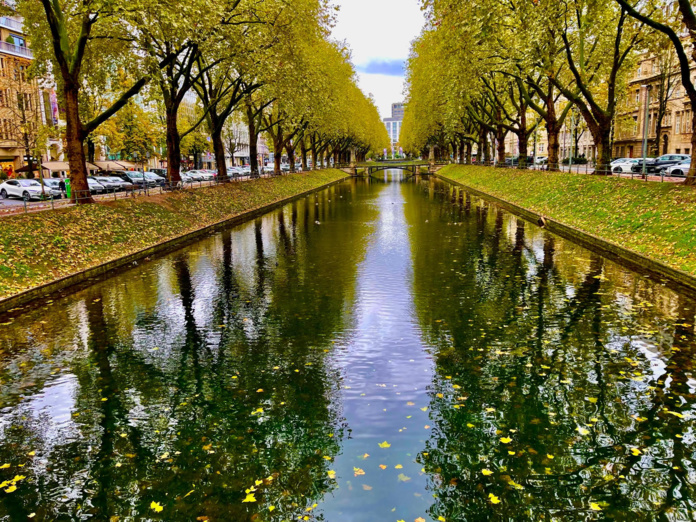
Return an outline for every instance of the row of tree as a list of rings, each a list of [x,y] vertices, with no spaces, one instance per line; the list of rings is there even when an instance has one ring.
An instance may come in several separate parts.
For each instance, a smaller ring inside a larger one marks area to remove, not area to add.
[[[413,45],[408,65],[408,102],[401,135],[402,147],[418,155],[429,149],[452,152],[463,162],[470,162],[474,144],[481,161],[490,162],[495,152],[500,163],[505,159],[505,138],[510,132],[518,138],[520,162],[524,166],[530,138],[537,128],[545,126],[548,142],[548,163],[556,169],[559,163],[560,133],[570,114],[579,113],[596,146],[598,166],[606,166],[611,162],[613,135],[631,109],[625,93],[639,56],[655,56],[668,87],[658,94],[660,119],[657,136],[665,113],[666,100],[674,93],[674,77],[680,78],[692,106],[696,106],[696,93],[690,75],[696,33],[696,19],[688,0],[654,0],[626,1],[567,0],[556,2],[533,0],[473,0],[465,3],[452,0],[422,0],[430,23]],[[692,162],[686,184],[696,184],[696,162]],[[692,123],[692,154],[696,155],[696,124]],[[491,150],[493,140],[497,145],[497,152]]]
[[[275,157],[275,170],[279,174],[282,151],[286,150],[293,166],[295,153],[299,149],[305,167],[310,152],[315,166],[331,154],[336,162],[350,155],[363,156],[371,150],[381,150],[389,140],[373,101],[358,89],[347,49],[329,38],[334,12],[325,0],[163,0],[23,0],[18,3],[35,55],[34,74],[55,78],[66,121],[65,138],[72,185],[77,193],[87,193],[86,143],[105,135],[115,138],[122,129],[113,119],[123,110],[138,111],[132,106],[157,107],[166,135],[166,153],[169,182],[180,182],[182,139],[204,127],[211,140],[220,180],[227,180],[225,130],[232,115],[240,112],[249,129],[249,154],[253,174],[259,173],[256,146],[258,135],[265,134],[271,141]],[[182,105],[195,91],[200,113],[195,121],[182,117]]]

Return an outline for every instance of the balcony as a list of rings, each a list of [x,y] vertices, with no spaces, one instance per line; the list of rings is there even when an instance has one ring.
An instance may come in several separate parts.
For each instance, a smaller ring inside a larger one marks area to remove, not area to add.
[[[0,41],[0,53],[4,53],[29,59],[33,59],[33,54],[32,50],[26,47],[23,47],[8,43],[9,42]]]
[[[23,33],[23,23],[12,18],[5,16],[0,16],[0,26],[18,32]]]

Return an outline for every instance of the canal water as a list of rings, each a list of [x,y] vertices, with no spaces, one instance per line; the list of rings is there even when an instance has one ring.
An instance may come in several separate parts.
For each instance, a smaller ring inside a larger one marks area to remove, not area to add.
[[[505,520],[692,520],[696,518],[694,301],[656,278],[631,271],[436,180],[390,172],[380,179],[346,181],[163,257],[147,261],[71,295],[18,310],[0,319],[0,520],[193,521],[266,521],[395,522]]]

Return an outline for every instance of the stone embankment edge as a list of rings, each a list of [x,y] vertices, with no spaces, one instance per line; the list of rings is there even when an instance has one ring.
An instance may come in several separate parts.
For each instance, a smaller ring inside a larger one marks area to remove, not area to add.
[[[0,300],[0,315],[34,301],[55,296],[60,292],[85,283],[93,284],[105,276],[145,258],[167,254],[222,229],[241,224],[301,198],[340,183],[351,177],[347,176],[314,188],[241,213],[176,237],[169,239],[133,253],[81,271],[24,291],[20,293]]]
[[[497,205],[526,220],[559,236],[570,240],[592,251],[596,252],[633,270],[649,275],[657,275],[664,279],[667,286],[680,291],[686,290],[690,295],[696,295],[696,277],[686,272],[672,267],[594,235],[587,233],[576,228],[487,193],[440,174],[433,175],[448,183],[462,187],[467,192]]]

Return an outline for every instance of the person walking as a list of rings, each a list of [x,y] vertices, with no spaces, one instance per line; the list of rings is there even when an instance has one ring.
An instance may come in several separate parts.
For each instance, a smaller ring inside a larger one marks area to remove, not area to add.
[[[61,178],[59,183],[59,187],[61,194],[62,197],[66,197],[66,188],[65,179],[63,178]]]

